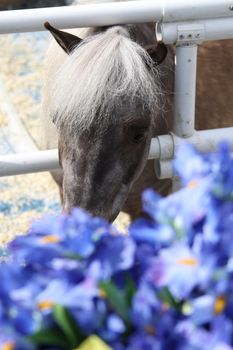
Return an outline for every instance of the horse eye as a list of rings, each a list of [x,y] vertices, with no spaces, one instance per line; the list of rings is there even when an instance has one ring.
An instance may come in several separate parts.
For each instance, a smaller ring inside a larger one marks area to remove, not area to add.
[[[132,141],[137,144],[143,142],[147,134],[148,129],[146,128],[142,130],[138,130],[138,131],[134,133]]]
[[[135,143],[139,143],[143,141],[145,137],[145,133],[139,133],[135,135],[134,134],[133,141]]]

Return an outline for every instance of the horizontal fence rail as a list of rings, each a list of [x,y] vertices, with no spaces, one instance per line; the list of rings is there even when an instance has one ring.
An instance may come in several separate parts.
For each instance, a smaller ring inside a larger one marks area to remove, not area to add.
[[[57,149],[42,151],[27,153],[0,156],[0,177],[31,173],[54,170],[60,168]],[[161,160],[162,165],[160,167],[161,169],[164,164],[169,164],[169,172],[167,169],[159,171],[159,177],[162,178],[172,177],[172,168],[170,160],[174,157],[175,150],[185,141],[172,133],[167,135],[162,135],[152,139],[149,154],[149,159],[154,159]],[[220,141],[227,141],[233,151],[233,127],[228,128],[214,129],[198,131],[195,132],[192,137],[188,138],[188,142],[194,145],[199,151],[208,152],[215,150]]]
[[[162,41],[166,44],[176,44],[175,93],[175,103],[174,124],[171,134],[155,137],[151,143],[149,159],[155,159],[155,171],[159,178],[173,177],[171,160],[178,146],[185,140],[194,145],[201,151],[213,151],[221,140],[227,141],[233,152],[233,127],[219,129],[198,131],[194,130],[195,112],[196,57],[198,45],[205,41],[233,38],[233,1],[225,0],[197,0],[193,1],[181,0],[146,0],[144,1],[133,1],[95,4],[62,7],[7,11],[0,11],[0,34],[20,32],[39,31],[45,30],[43,23],[47,21],[59,28],[69,28],[152,22],[157,23],[156,28],[157,39]],[[48,150],[30,153],[0,156],[0,176],[7,176],[59,169],[58,150]]]
[[[58,154],[58,150],[56,149],[54,150],[38,151],[34,152],[26,153],[13,154],[0,156],[0,177],[32,173],[47,171],[53,170],[59,168]]]
[[[196,147],[199,151],[204,152],[210,152],[215,150],[220,142],[224,140],[228,143],[233,152],[233,127],[227,127],[229,128],[210,129],[206,130],[196,131],[194,133],[191,137],[187,138],[187,141]],[[183,138],[181,138],[172,133],[166,135],[162,135],[152,139],[150,148],[149,159],[159,159],[164,160],[173,158],[175,154],[175,150],[186,140]]]
[[[228,0],[197,0],[193,1],[183,0],[148,0],[146,1],[135,1],[93,4],[74,6],[34,9],[6,11],[0,11],[0,34],[19,32],[38,31],[44,30],[43,23],[49,21],[54,25],[60,28],[66,28],[113,25],[119,24],[151,22],[172,22],[218,18],[233,17],[233,3]]]
[[[199,42],[216,40],[229,39],[233,38],[233,18],[220,18],[201,20],[197,21],[171,22],[167,23],[159,22],[157,26],[157,34],[158,38],[162,40],[166,44],[176,44],[180,29],[185,33],[187,33],[186,38],[184,34],[182,41],[186,41],[188,38],[188,42],[192,44],[198,37]]]

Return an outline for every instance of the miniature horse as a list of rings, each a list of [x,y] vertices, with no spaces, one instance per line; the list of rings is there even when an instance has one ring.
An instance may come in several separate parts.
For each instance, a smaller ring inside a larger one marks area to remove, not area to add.
[[[45,86],[43,95],[44,131],[46,137],[45,148],[58,148],[61,170],[53,172],[53,176],[59,186],[64,210],[69,212],[72,207],[79,206],[87,210],[94,215],[102,216],[112,222],[121,210],[127,212],[133,217],[138,216],[141,210],[141,192],[148,187],[153,187],[163,195],[169,194],[171,187],[171,180],[157,180],[154,173],[153,161],[148,161],[149,146],[152,137],[168,133],[171,128],[173,111],[174,49],[155,42],[154,24],[116,26],[99,28],[77,29],[68,32],[59,30],[46,23],[46,27],[56,40],[49,47]],[[233,58],[233,44],[230,40],[205,45],[199,49],[199,77],[197,83],[197,104],[196,129],[203,129],[233,125],[233,111],[232,86],[226,82],[233,79],[233,67],[231,63]],[[228,61],[229,65],[223,64]]]

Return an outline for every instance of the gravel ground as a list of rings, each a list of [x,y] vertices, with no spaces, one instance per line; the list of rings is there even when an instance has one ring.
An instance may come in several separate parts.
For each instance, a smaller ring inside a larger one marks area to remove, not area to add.
[[[0,44],[1,48],[0,53],[1,66],[0,75],[0,154],[7,154],[21,152],[28,152],[36,150],[40,142],[40,108],[42,76],[43,69],[44,57],[48,43],[48,33],[28,33],[26,34],[17,34],[0,36]],[[0,243],[4,243],[8,241],[17,234],[25,233],[29,226],[30,221],[41,216],[45,213],[58,213],[60,210],[59,198],[56,186],[48,173],[40,173],[4,178],[0,178],[0,189],[1,193],[0,202]]]
[[[0,36],[0,43],[1,47],[0,54],[1,67],[0,74],[0,154],[8,154],[22,152],[36,151],[40,143],[40,123],[41,77],[43,70],[44,57],[48,44],[48,33],[28,33],[26,34],[17,34]],[[0,203],[0,244],[5,243],[11,239],[17,234],[25,233],[30,225],[30,221],[48,212],[57,213],[61,210],[56,186],[48,173],[40,173],[4,178],[0,178],[0,188],[1,192]],[[66,5],[70,0],[3,0],[0,3],[0,10],[9,10],[14,9]]]

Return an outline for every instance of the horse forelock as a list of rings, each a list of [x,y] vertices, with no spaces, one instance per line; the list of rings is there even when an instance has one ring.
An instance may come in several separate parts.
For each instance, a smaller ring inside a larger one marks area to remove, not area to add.
[[[124,104],[128,106],[139,105],[141,109],[151,112],[151,115],[156,115],[156,109],[158,108],[161,93],[159,76],[158,71],[153,65],[151,58],[142,47],[130,39],[128,31],[123,27],[115,26],[102,33],[87,37],[73,52],[70,56],[68,56],[53,80],[52,87],[52,96],[50,106],[50,114],[53,118],[58,129],[64,127],[71,130],[85,130],[94,122],[103,126],[111,121],[112,123],[119,122],[119,115],[114,112],[123,108]],[[124,116],[125,120],[134,118],[128,111]]]

